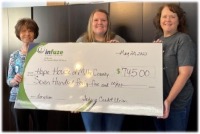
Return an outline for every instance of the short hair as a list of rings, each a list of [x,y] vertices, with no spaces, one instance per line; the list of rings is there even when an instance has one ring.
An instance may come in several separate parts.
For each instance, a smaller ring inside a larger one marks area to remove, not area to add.
[[[20,37],[20,32],[24,26],[25,27],[28,29],[29,29],[34,32],[34,39],[36,39],[38,37],[39,33],[39,28],[37,24],[33,19],[27,18],[23,18],[19,20],[18,20],[17,24],[15,26],[15,33],[17,37],[17,38],[21,40]]]
[[[185,34],[186,30],[186,14],[182,8],[177,4],[173,3],[168,3],[170,4],[165,4],[159,8],[159,9],[153,21],[154,25],[156,28],[157,29],[161,31],[162,31],[162,29],[160,25],[160,21],[161,13],[164,7],[168,7],[171,12],[172,10],[172,12],[177,14],[179,22],[179,24],[177,28],[177,30],[180,32],[184,32]]]

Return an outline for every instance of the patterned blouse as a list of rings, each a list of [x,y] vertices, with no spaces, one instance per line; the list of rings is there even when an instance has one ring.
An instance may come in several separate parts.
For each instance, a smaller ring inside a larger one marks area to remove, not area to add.
[[[14,77],[17,73],[22,74],[23,72],[24,65],[25,61],[26,55],[22,54],[20,50],[18,50],[14,52],[10,55],[9,64],[8,72],[7,81],[8,86],[12,87],[10,93],[9,101],[11,102],[15,102],[19,88],[19,85],[15,86],[12,86],[10,83],[10,82]]]

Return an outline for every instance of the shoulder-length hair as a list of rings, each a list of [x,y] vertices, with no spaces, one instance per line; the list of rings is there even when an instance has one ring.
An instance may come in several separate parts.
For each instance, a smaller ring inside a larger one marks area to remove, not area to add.
[[[88,42],[94,42],[95,40],[95,36],[92,28],[92,24],[94,15],[96,12],[100,12],[104,13],[107,17],[108,24],[106,33],[105,33],[104,37],[104,41],[106,42],[114,38],[115,34],[112,32],[111,31],[111,25],[110,18],[108,12],[102,9],[97,9],[93,11],[90,16],[88,22],[87,31],[84,35],[85,41]]]
[[[173,3],[168,3],[170,4],[166,4],[159,8],[159,9],[155,17],[154,18],[153,22],[155,27],[160,31],[162,31],[162,29],[160,25],[160,23],[161,13],[164,7],[168,7],[171,12],[176,13],[178,17],[179,23],[177,30],[180,32],[182,32],[186,33],[186,14],[182,8],[177,4]]]

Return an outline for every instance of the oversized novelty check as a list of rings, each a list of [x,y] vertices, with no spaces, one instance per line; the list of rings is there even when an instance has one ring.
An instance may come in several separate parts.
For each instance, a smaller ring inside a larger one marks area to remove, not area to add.
[[[40,43],[32,48],[27,55],[23,77],[23,81],[20,85],[19,93],[14,108],[33,109],[59,110],[66,111],[98,112],[106,113],[127,114],[139,115],[160,116],[163,112],[163,90],[162,73],[162,43],[46,43]]]

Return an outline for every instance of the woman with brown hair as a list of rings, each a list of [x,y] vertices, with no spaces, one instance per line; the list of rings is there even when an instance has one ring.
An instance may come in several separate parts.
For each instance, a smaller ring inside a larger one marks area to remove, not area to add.
[[[9,100],[10,104],[11,112],[13,116],[15,122],[16,130],[19,131],[30,131],[29,125],[30,126],[29,120],[29,116],[31,117],[34,131],[41,131],[46,130],[47,118],[48,116],[47,111],[43,110],[23,109],[15,109],[14,106],[17,95],[19,90],[19,85],[21,81],[22,83],[22,76],[24,68],[25,59],[28,52],[29,44],[32,42],[38,37],[39,33],[39,28],[35,21],[29,18],[24,18],[19,20],[15,26],[15,32],[16,36],[22,43],[22,45],[20,49],[15,51],[10,55],[8,72],[7,83],[11,88]]]
[[[192,74],[195,63],[196,58],[195,53],[194,44],[190,37],[186,32],[186,18],[185,13],[179,5],[171,3],[173,4],[165,4],[159,9],[157,14],[154,19],[154,24],[155,26],[161,34],[155,42],[163,42],[163,61],[164,65],[163,76],[163,89],[164,107],[163,116],[155,119],[155,124],[158,131],[185,131],[187,128],[187,126],[192,98],[193,92],[194,89],[190,79],[191,74]]]

